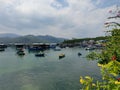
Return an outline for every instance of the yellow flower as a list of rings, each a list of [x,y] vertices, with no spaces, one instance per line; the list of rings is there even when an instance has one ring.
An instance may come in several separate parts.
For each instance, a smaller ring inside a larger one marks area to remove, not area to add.
[[[91,77],[87,76],[85,76],[85,78],[91,80]]]
[[[119,81],[115,81],[115,84],[120,84],[120,82]]]
[[[99,64],[98,62],[98,65],[97,63],[98,67],[104,67],[104,65],[103,64]]]
[[[92,83],[92,86],[96,86],[96,84],[94,83]]]
[[[102,65],[98,63],[99,64],[97,64],[100,68]]]
[[[117,74],[115,73],[111,73],[112,75],[117,76]]]
[[[102,77],[103,80],[105,80],[105,77]]]
[[[83,84],[84,82],[83,78],[81,76],[80,78],[80,83]]]

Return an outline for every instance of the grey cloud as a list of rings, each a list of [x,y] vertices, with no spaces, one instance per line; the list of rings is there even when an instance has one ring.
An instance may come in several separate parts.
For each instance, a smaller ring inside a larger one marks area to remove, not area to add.
[[[69,1],[67,2],[64,2],[67,0],[54,0],[56,1],[63,6],[61,10],[53,9],[56,7],[51,7],[51,3],[45,5],[50,5],[46,7],[44,5],[40,6],[39,5],[32,10],[30,9],[28,4],[27,8],[32,11],[25,12],[26,10],[28,10],[23,8],[24,5],[18,9],[16,9],[16,6],[22,4],[24,0],[17,0],[20,2],[18,2],[15,0],[16,2],[12,3],[14,4],[5,5],[5,4],[0,6],[0,31],[2,27],[6,27],[8,29],[5,29],[7,33],[7,30],[12,31],[12,29],[17,33],[21,32],[24,33],[29,34],[30,32],[34,34],[36,33],[39,34],[54,34],[54,36],[60,35],[66,37],[66,36],[70,38],[71,37],[83,37],[94,36],[98,36],[103,35],[104,32],[102,31],[103,27],[104,20],[105,16],[101,13],[105,13],[105,10],[100,8],[94,8],[94,6],[91,2],[87,3],[86,0],[83,4],[77,1],[78,0],[74,1],[71,0],[71,4]],[[85,10],[89,8],[81,7],[80,5],[84,6],[84,3],[87,7],[91,7],[91,9],[89,10]],[[67,5],[68,2],[71,5],[71,6]],[[21,12],[21,10],[23,10],[25,11],[23,12]],[[72,7],[75,5],[77,7]],[[95,10],[92,10],[92,6],[93,8]],[[73,6],[72,3],[72,2],[74,2]],[[38,9],[36,8],[40,8],[40,10]],[[35,8],[36,11],[34,11]],[[32,1],[34,0],[30,0]],[[42,2],[41,0],[40,2]],[[53,1],[52,3],[54,3]],[[36,1],[37,3],[37,0]],[[68,8],[65,8],[66,7]],[[41,9],[42,8],[44,9]],[[100,17],[97,17],[98,16]]]
[[[51,3],[51,6],[54,8],[60,10],[58,9],[62,9],[69,6],[69,3],[65,0],[53,0],[55,1]]]

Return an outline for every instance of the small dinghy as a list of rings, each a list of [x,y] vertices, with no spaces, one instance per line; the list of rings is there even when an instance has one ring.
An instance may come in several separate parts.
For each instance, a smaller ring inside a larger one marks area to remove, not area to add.
[[[60,54],[59,56],[59,60],[60,59],[65,57],[65,54]]]
[[[35,56],[38,57],[44,57],[46,55],[42,52],[38,52],[40,53],[36,53]]]
[[[79,52],[78,55],[79,56],[83,55]]]

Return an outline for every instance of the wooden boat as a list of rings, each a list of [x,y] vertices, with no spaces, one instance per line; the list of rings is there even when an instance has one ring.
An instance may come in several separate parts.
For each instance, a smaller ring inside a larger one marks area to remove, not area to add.
[[[65,54],[60,54],[59,56],[59,60],[60,59],[65,57]]]

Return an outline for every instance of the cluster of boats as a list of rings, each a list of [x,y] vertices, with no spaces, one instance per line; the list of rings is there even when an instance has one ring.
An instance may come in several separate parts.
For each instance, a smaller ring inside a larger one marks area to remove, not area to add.
[[[37,57],[45,57],[45,53],[41,51],[39,52],[38,52],[34,55]],[[24,54],[25,56],[25,53],[23,49],[21,49],[17,51],[17,55],[23,56]],[[61,53],[60,55],[59,53],[59,59],[61,59],[65,57],[65,54]]]
[[[25,51],[23,49],[19,49],[17,52],[17,56],[18,55],[22,56],[25,55]],[[34,55],[37,57],[44,57],[45,55],[46,54],[42,52],[38,52]]]
[[[36,46],[32,47],[29,47],[27,48],[29,52],[35,52],[35,56],[38,57],[45,57],[46,53],[45,55],[44,51],[46,48],[46,46],[44,46],[44,48]],[[24,56],[26,54],[24,49],[25,49],[24,45],[19,45],[21,44],[17,45],[16,46],[16,50],[17,50],[16,54],[20,56]],[[0,44],[0,51],[5,51],[5,47],[7,46]],[[65,55],[66,54],[62,53],[58,55],[59,59],[61,59],[65,57]],[[55,51],[61,51],[61,48],[59,47],[58,47],[51,48]],[[78,56],[81,56],[82,55],[79,51],[78,54]]]
[[[42,51],[38,51],[40,52],[36,52],[35,55],[37,57],[45,57],[45,53]],[[18,52],[16,54],[20,56],[24,56],[25,54],[25,53],[24,49],[20,49],[16,51]],[[65,55],[66,54],[62,53],[58,55],[59,59],[61,59],[65,57]],[[78,56],[81,56],[82,55],[79,51],[78,54]],[[58,49],[58,51],[59,51],[59,50]]]

